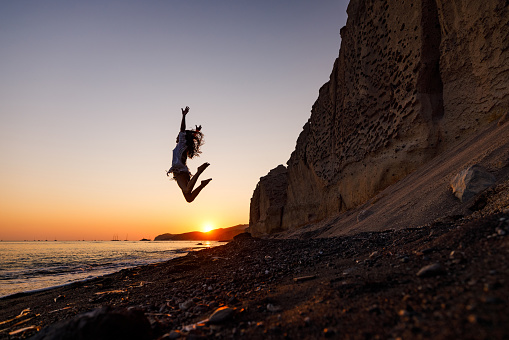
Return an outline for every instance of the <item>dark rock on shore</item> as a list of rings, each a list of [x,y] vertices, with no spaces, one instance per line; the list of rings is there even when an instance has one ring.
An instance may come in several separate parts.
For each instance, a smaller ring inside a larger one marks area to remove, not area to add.
[[[131,309],[122,309],[114,310],[108,307],[103,307],[92,311],[81,314],[71,319],[66,320],[46,328],[30,339],[35,340],[93,340],[109,340],[113,339],[134,340],[148,340],[153,338],[152,331],[149,321],[141,310]]]

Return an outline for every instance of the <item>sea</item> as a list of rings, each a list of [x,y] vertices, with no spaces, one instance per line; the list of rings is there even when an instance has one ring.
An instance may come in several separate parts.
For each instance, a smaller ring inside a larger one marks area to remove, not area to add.
[[[219,245],[219,242],[201,241],[36,241],[14,242],[0,241],[0,298],[18,293],[36,291],[69,284],[74,282],[87,280],[129,268],[153,263],[162,262],[185,255],[189,252]]]

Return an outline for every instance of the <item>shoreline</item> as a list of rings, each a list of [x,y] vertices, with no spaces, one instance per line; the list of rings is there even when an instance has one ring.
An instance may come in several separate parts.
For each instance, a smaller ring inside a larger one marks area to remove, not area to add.
[[[190,252],[209,248],[209,246],[199,244],[200,241],[196,241],[197,242],[194,246],[189,246],[170,250],[174,257],[170,259],[159,259],[154,261],[150,260],[142,264],[138,264],[127,266],[119,266],[109,273],[104,267],[100,272],[106,271],[108,273],[96,274],[90,272],[88,277],[74,280],[50,286],[15,292],[4,295],[0,295],[0,301],[3,299],[18,295],[27,295],[32,293],[36,293],[40,291],[49,290],[58,288],[75,283],[85,282],[91,280],[120,272],[121,270],[139,267],[156,263],[163,263],[176,258],[184,256]],[[168,241],[169,242],[179,242],[194,243],[195,241]],[[109,241],[90,241],[93,242],[111,242]],[[31,279],[39,279],[45,277],[35,277]],[[17,241],[5,241],[8,242],[19,242]],[[220,245],[219,243],[211,247]],[[168,242],[166,241],[157,241],[160,242]],[[27,242],[33,242],[32,240]]]
[[[0,339],[22,339],[39,333],[40,339],[50,329],[55,329],[60,321],[70,322],[83,313],[93,311],[104,313],[137,310],[142,321],[149,326],[145,334],[147,339],[201,337],[266,339],[291,338],[421,338],[446,339],[454,337],[503,339],[509,337],[509,316],[506,312],[509,305],[509,237],[509,214],[497,214],[474,220],[443,221],[417,228],[361,233],[349,236],[318,239],[257,239],[244,236],[224,245],[198,251],[164,262],[127,269],[95,279],[26,295],[0,299],[0,322],[13,319],[0,325]],[[211,316],[218,309],[224,313],[224,320],[212,323]]]

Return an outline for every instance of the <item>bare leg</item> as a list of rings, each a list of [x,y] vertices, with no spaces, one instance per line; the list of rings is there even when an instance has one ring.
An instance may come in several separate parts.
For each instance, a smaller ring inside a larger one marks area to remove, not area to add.
[[[190,178],[189,174],[185,173],[176,175],[175,178],[179,186],[180,187],[187,202],[192,202],[203,188],[211,181],[211,179],[203,180],[200,185],[193,191],[195,185],[198,178],[203,172],[210,164],[208,163],[203,163],[198,169],[197,173],[191,178]]]
[[[174,175],[174,178],[185,196],[188,193],[190,193],[190,190],[188,190],[188,185],[190,181],[190,177],[189,173],[179,173]]]
[[[198,167],[197,172],[190,180],[187,186],[188,188],[188,192],[192,192],[195,185],[198,179],[198,178],[203,172],[210,164],[208,163],[203,163],[202,165]]]
[[[201,184],[191,193],[187,195],[184,195],[186,199],[187,202],[191,203],[197,196],[200,192],[212,179],[209,179],[201,181]]]

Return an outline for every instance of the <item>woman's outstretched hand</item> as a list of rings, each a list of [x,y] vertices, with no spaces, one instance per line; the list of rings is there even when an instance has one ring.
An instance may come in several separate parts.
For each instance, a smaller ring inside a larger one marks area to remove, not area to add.
[[[184,132],[186,128],[185,118],[188,112],[189,112],[189,108],[187,105],[185,109],[182,109],[181,107],[182,113],[182,118],[181,123],[180,132]]]

